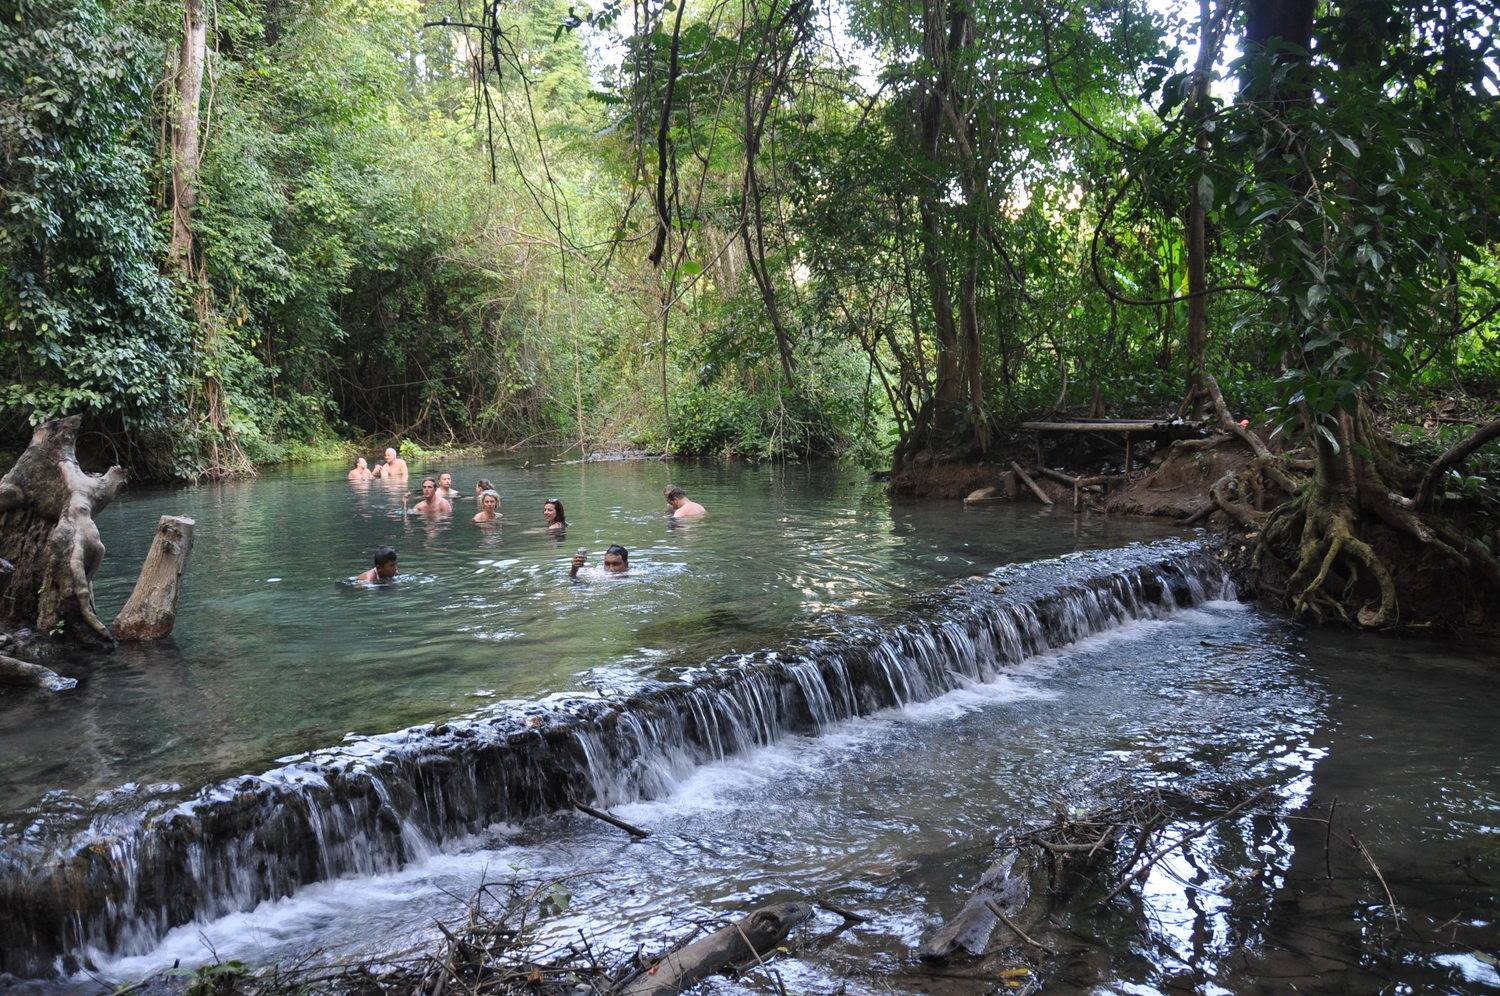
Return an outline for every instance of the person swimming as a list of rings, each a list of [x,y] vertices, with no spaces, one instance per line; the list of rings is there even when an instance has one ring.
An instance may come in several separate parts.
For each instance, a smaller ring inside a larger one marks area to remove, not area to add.
[[[409,475],[407,462],[399,456],[397,449],[393,447],[387,447],[384,452],[384,461],[373,471],[373,475],[388,480],[406,480]]]
[[[437,492],[437,483],[433,478],[429,477],[423,479],[422,486],[423,499],[414,506],[407,508],[410,497],[409,492],[403,494],[402,499],[403,510],[418,513],[429,515],[448,513],[452,511],[451,503]]]
[[[688,498],[680,486],[673,485],[665,488],[664,495],[671,511],[670,516],[677,519],[693,517],[700,517],[706,514],[706,508]]]
[[[474,485],[474,492],[476,499],[480,497],[484,491],[491,490],[497,490],[493,484],[487,479],[481,479]]]
[[[628,550],[619,544],[615,544],[608,547],[603,557],[602,570],[605,575],[623,575],[629,571]],[[569,572],[569,579],[577,580],[580,572],[587,562],[587,551],[581,548],[573,557]]]
[[[393,582],[398,575],[397,558],[397,552],[393,547],[385,546],[376,550],[373,559],[373,567],[357,576],[355,580],[362,583],[377,584]]]
[[[543,508],[543,515],[549,531],[562,531],[566,529],[568,524],[564,507],[562,501],[557,498],[550,498],[545,500]]]
[[[357,458],[355,467],[348,472],[346,479],[350,481],[368,481],[372,479],[374,475],[369,468],[365,457],[361,456]]]
[[[438,482],[438,494],[442,497],[450,500],[460,497],[459,491],[453,487],[453,478],[451,473],[444,472],[439,475]]]
[[[495,490],[487,489],[479,494],[480,510],[473,516],[472,521],[479,523],[496,521],[501,518],[500,506],[501,498]]]

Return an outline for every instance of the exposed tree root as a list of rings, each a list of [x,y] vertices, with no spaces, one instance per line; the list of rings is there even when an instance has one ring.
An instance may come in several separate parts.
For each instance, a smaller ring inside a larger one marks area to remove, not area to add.
[[[1256,538],[1250,567],[1263,575],[1268,554],[1287,564],[1286,602],[1293,612],[1320,620],[1352,622],[1367,628],[1387,628],[1420,620],[1403,617],[1401,590],[1417,581],[1426,559],[1420,551],[1409,557],[1395,551],[1412,548],[1426,552],[1453,569],[1450,589],[1460,600],[1475,586],[1492,586],[1500,594],[1500,560],[1480,541],[1428,506],[1437,480],[1489,440],[1500,437],[1500,419],[1488,424],[1422,471],[1405,449],[1380,433],[1369,410],[1363,405],[1337,419],[1336,432],[1318,440],[1312,460],[1275,453],[1260,439],[1233,420],[1213,377],[1204,377],[1204,392],[1211,398],[1223,435],[1241,442],[1256,456],[1252,466],[1223,476],[1208,490],[1212,505]],[[1272,488],[1282,496],[1268,514],[1258,510]]]

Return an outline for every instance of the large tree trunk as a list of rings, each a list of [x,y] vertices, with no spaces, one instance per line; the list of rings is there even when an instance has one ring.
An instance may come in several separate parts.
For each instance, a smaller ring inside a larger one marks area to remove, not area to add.
[[[113,466],[103,475],[86,474],[77,464],[75,448],[80,416],[46,422],[35,430],[29,447],[0,482],[0,557],[13,562],[13,570],[0,575],[0,625],[34,627],[38,634],[54,634],[113,643],[112,634],[95,613],[91,582],[105,551],[92,515],[109,504],[125,481],[123,469]]]
[[[207,21],[202,0],[184,0],[184,35],[179,54],[175,85],[171,140],[172,162],[172,232],[170,246],[170,259],[188,283],[197,281],[193,255],[192,214],[196,206],[200,159],[199,118],[206,46]]]

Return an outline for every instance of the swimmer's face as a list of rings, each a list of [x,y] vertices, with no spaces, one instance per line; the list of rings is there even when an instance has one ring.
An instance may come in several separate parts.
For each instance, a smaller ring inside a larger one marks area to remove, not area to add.
[[[422,491],[424,498],[430,499],[434,496],[436,488],[435,484],[431,479],[423,480]]]
[[[483,509],[492,512],[498,509],[498,500],[492,495],[485,495],[481,500]]]
[[[606,571],[617,573],[627,571],[627,562],[620,554],[608,553],[604,557],[603,562],[603,566]]]
[[[357,460],[357,467],[364,470],[367,466],[366,458],[360,456]]]
[[[555,506],[550,503],[545,503],[543,510],[544,519],[550,523],[556,521],[557,517],[557,511]]]
[[[384,452],[385,461],[389,463],[395,461],[397,458],[397,451],[393,448],[387,448]]]
[[[381,579],[389,579],[393,577],[398,573],[397,561],[393,559],[387,562],[377,564],[375,568],[377,577]]]
[[[452,475],[448,473],[440,474],[439,482],[440,486],[445,489],[451,488],[452,482]]]

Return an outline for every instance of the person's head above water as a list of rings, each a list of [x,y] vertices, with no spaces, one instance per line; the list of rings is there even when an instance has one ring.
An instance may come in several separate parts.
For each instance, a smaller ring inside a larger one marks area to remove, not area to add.
[[[398,573],[397,562],[397,552],[393,547],[385,546],[376,550],[373,557],[374,572],[377,579],[384,580],[394,577]]]
[[[607,548],[603,558],[603,567],[606,571],[618,573],[628,570],[628,550],[619,544],[614,544]]]
[[[387,463],[390,463],[396,460],[398,456],[397,450],[392,447],[387,447],[384,452],[384,458]]]
[[[361,456],[357,458],[356,467],[360,469],[366,469],[368,465],[365,457]]]
[[[435,494],[437,487],[436,481],[431,476],[423,479],[421,487],[424,499],[431,499]]]
[[[674,509],[687,500],[686,492],[679,486],[672,485],[665,488],[664,495],[668,504]]]
[[[452,488],[452,474],[446,472],[439,475],[438,483],[442,489],[447,490]]]
[[[487,479],[479,479],[475,485],[475,491],[476,495],[481,495],[486,491],[495,490],[494,485]]]
[[[549,498],[544,501],[543,514],[550,527],[565,527],[567,523],[565,510],[562,501],[557,498]]]
[[[502,499],[494,489],[486,489],[481,493],[479,497],[481,508],[487,511],[493,512],[498,511]]]

